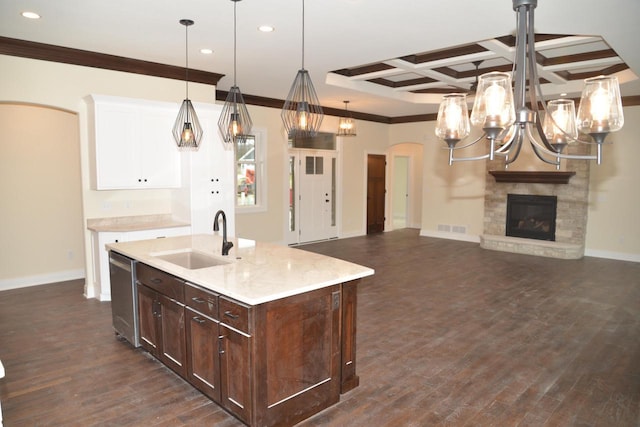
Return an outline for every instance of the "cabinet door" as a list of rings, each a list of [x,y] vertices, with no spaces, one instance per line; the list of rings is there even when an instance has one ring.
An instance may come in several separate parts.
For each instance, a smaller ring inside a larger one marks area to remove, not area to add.
[[[92,184],[99,190],[127,189],[176,188],[181,186],[180,154],[172,139],[172,127],[178,111],[178,105],[134,99],[99,96],[94,96],[93,122],[95,127],[94,135],[95,169]]]
[[[180,159],[179,152],[172,135],[172,128],[178,109],[155,108],[140,111],[138,127],[140,177],[144,180],[139,184],[144,188],[179,188],[181,183],[180,168]]]
[[[95,154],[96,158],[95,167],[96,189],[108,189],[133,188],[138,186],[139,166],[138,151],[132,143],[137,137],[137,114],[132,107],[121,104],[97,104],[95,108]]]
[[[249,423],[252,408],[251,407],[250,372],[250,337],[226,326],[220,323],[221,349],[220,359],[221,373],[221,405],[234,414],[245,423]]]
[[[187,307],[185,312],[186,318],[187,346],[187,355],[188,359],[187,368],[189,382],[213,400],[218,403],[220,402],[220,385],[219,371],[220,373],[218,322]]]
[[[157,295],[160,308],[159,316],[160,320],[161,343],[159,359],[166,365],[172,369],[181,376],[186,378],[186,341],[184,317],[184,306],[178,302],[163,295],[158,293]]]
[[[161,335],[159,333],[158,310],[158,302],[156,297],[157,293],[154,291],[138,282],[137,285],[138,300],[139,318],[139,323],[140,343],[143,348],[156,357],[159,357],[159,352]]]

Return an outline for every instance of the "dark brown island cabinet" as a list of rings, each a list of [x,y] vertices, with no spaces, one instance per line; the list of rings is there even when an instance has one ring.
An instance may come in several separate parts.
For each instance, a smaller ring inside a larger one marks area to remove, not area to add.
[[[292,425],[338,402],[341,394],[359,386],[356,371],[356,312],[358,279],[256,305],[247,305],[140,262],[136,266],[140,337],[142,347],[210,398],[246,424],[252,426]]]

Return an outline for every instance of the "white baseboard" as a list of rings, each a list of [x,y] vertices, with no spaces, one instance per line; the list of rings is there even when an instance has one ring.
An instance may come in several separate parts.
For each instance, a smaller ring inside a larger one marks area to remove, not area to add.
[[[46,284],[72,280],[82,279],[85,278],[85,272],[83,268],[78,270],[70,270],[40,275],[16,278],[0,280],[0,291]]]
[[[618,260],[623,261],[640,262],[640,254],[636,254],[616,252],[609,251],[595,250],[590,249],[586,248],[584,255],[586,256],[602,258]]]
[[[441,238],[445,239],[462,241],[476,243],[480,243],[480,237],[475,235],[465,234],[461,233],[445,232],[429,230],[421,229],[420,232],[420,236],[428,237]]]

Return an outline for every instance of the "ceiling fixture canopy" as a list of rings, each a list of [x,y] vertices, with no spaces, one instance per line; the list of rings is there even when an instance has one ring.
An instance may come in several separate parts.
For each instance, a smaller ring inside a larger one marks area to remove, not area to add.
[[[240,90],[236,82],[236,58],[237,32],[236,5],[240,0],[231,0],[234,4],[234,82],[227,96],[218,124],[219,129],[224,141],[228,143],[242,143],[246,142],[247,137],[251,135],[252,129],[252,121]]]
[[[188,96],[188,27],[194,24],[194,21],[189,19],[182,19],[178,22],[185,27],[185,44],[186,58],[185,75],[186,95],[183,101],[173,128],[173,136],[179,148],[190,148],[194,149],[198,147],[203,134],[203,131],[198,119],[194,108]]]
[[[339,125],[338,129],[337,136],[356,136],[356,128],[354,119],[349,115],[348,109],[348,105],[350,101],[347,100],[343,101],[345,105],[345,117],[340,117],[339,121]]]
[[[320,128],[324,114],[309,74],[304,67],[304,0],[302,0],[302,66],[295,78],[292,86],[283,106],[281,114],[284,126],[289,138],[315,136]]]
[[[559,169],[561,159],[596,160],[600,165],[602,156],[602,145],[607,135],[622,128],[624,121],[618,79],[614,76],[602,76],[586,79],[576,118],[574,100],[563,99],[551,101],[547,105],[544,101],[536,69],[536,61],[534,25],[534,11],[538,0],[513,0],[513,7],[517,16],[516,52],[512,73],[491,72],[479,77],[470,121],[468,117],[466,94],[450,94],[443,97],[437,116],[436,135],[448,145],[450,166],[454,161],[493,159],[497,156],[505,158],[505,168],[517,159],[525,139],[529,141],[534,153],[541,161],[554,165]],[[454,158],[454,151],[471,146],[485,138],[489,140],[489,153],[480,156]],[[596,155],[575,155],[563,153],[566,146],[575,142],[595,144],[597,148]],[[461,147],[456,147],[457,143],[470,134],[470,124],[481,127],[484,133],[479,138]],[[578,131],[592,138],[587,141],[578,139]],[[512,76],[516,87],[512,92]]]

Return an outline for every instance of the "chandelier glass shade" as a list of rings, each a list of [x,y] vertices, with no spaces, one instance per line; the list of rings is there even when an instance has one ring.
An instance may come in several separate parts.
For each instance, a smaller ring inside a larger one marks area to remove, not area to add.
[[[218,123],[219,130],[223,140],[227,143],[242,143],[246,142],[247,137],[251,135],[252,129],[252,121],[240,90],[236,83],[236,45],[237,41],[236,32],[236,5],[239,0],[230,0],[234,2],[234,83],[227,96]]]
[[[289,138],[302,138],[315,136],[319,130],[324,116],[323,110],[320,103],[308,71],[304,67],[304,0],[302,0],[302,67],[297,73],[284,104],[281,112],[281,116],[286,131]]]
[[[188,92],[188,27],[194,24],[194,21],[187,19],[181,19],[180,24],[185,26],[185,46],[186,56],[185,77],[186,95],[181,105],[178,115],[174,124],[173,131],[174,140],[179,148],[192,148],[194,149],[198,147],[202,137],[203,131],[198,119],[192,103],[189,99]]]
[[[513,7],[517,16],[516,50],[512,73],[492,72],[480,76],[470,119],[471,124],[482,129],[483,133],[478,139],[457,148],[457,143],[469,135],[466,102],[466,96],[459,94],[446,95],[442,100],[437,117],[436,136],[446,142],[449,152],[449,165],[456,161],[504,158],[506,167],[516,160],[526,138],[539,159],[560,168],[560,159],[596,160],[600,165],[602,157],[602,145],[607,135],[620,129],[624,123],[619,84],[616,76],[600,76],[586,79],[577,114],[573,100],[561,99],[545,103],[537,73],[534,26],[534,11],[538,0],[513,0]],[[454,157],[455,152],[475,144],[486,138],[489,144],[488,154],[472,157]],[[597,155],[573,155],[564,153],[565,147],[576,142],[597,145]],[[579,132],[585,135],[585,139],[579,139]]]
[[[348,105],[349,101],[343,101],[345,104],[345,116],[341,117],[340,116],[338,129],[337,136],[356,136],[356,130],[355,121],[349,114],[348,109]]]

